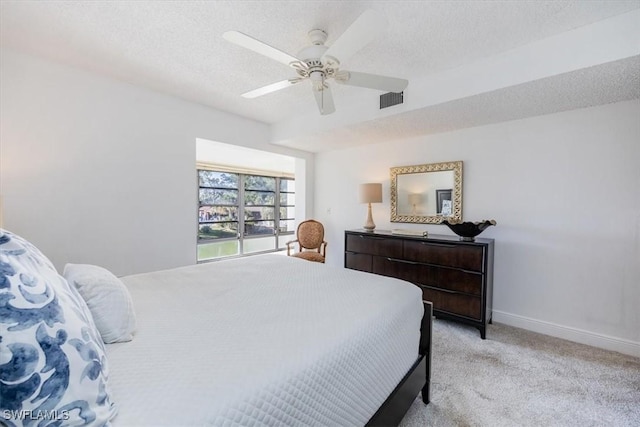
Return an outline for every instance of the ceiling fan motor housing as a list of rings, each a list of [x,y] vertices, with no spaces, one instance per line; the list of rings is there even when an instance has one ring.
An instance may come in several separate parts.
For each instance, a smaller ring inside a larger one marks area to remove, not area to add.
[[[337,71],[338,61],[332,58],[324,64],[322,60],[325,53],[329,48],[323,44],[327,38],[327,34],[322,30],[315,29],[309,32],[309,37],[312,44],[302,49],[296,56],[308,66],[306,70],[295,67],[298,74],[302,77],[308,77],[313,81],[322,81],[328,78],[332,78]]]
[[[308,36],[313,45],[324,45],[327,39],[327,33],[324,31],[320,29],[315,29],[310,31],[309,30]]]

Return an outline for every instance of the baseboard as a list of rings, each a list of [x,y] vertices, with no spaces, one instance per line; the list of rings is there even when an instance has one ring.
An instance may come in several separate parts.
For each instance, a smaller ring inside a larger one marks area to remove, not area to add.
[[[640,342],[636,342],[632,341],[600,334],[530,318],[500,311],[493,310],[493,321],[547,335],[597,347],[618,352],[636,357],[640,357]]]

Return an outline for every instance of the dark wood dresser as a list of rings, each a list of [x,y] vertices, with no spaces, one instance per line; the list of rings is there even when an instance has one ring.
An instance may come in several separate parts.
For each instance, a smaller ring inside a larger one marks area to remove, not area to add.
[[[420,287],[423,292],[423,299],[433,303],[435,317],[460,321],[478,328],[482,339],[486,339],[486,325],[491,322],[492,312],[493,268],[494,240],[477,238],[474,242],[460,241],[457,236],[431,235],[427,238],[393,234],[389,231],[377,230],[370,232],[363,230],[346,230],[345,235],[345,267],[348,268],[406,280]]]

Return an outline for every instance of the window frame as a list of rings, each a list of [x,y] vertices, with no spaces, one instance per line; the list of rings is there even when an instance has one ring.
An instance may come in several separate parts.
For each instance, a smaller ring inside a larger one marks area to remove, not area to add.
[[[291,176],[274,175],[258,172],[252,173],[229,170],[225,168],[205,167],[199,164],[196,168],[198,191],[197,211],[198,227],[196,242],[197,247],[218,242],[238,241],[237,254],[200,259],[198,250],[196,254],[198,263],[230,258],[254,255],[285,250],[281,243],[281,237],[295,235],[295,230],[283,231],[279,221],[295,221],[295,191],[281,191],[281,181],[285,180],[295,182],[295,178]],[[202,203],[200,195],[202,189],[231,190],[238,192],[236,204],[226,205]],[[200,171],[232,174],[237,175],[237,188],[221,187],[202,185],[200,178]],[[221,224],[224,223],[235,223],[237,227],[236,236],[202,238],[200,229],[203,224]],[[236,209],[237,215],[237,220],[209,221],[201,221],[200,212],[203,207],[215,208],[220,207]],[[245,253],[244,241],[252,239],[263,239],[268,236],[273,236],[273,249]],[[272,193],[274,205],[246,205],[246,192]],[[274,190],[249,189],[245,188],[247,177],[274,178]],[[255,207],[260,208],[264,207],[274,209],[273,219],[257,220],[246,219],[246,211]],[[253,224],[263,221],[273,222],[273,233],[251,234],[246,232],[246,223]],[[293,218],[280,218],[280,210],[282,208],[293,208],[294,212]],[[281,204],[281,194],[294,194],[294,204]]]

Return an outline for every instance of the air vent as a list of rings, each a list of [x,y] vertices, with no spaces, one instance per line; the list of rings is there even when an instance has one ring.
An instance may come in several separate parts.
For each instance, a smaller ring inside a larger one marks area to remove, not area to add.
[[[380,96],[380,109],[381,109],[404,103],[403,102],[403,92],[396,93],[390,92]]]

